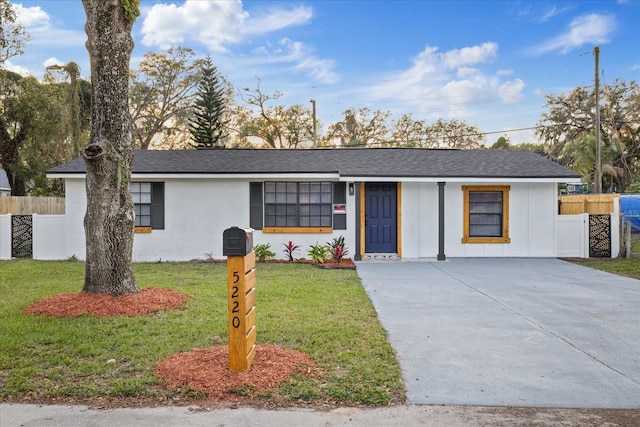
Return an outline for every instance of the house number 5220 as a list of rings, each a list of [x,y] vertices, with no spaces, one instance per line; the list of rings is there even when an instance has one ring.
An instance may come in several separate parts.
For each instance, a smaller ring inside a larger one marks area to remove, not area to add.
[[[239,311],[239,303],[238,299],[239,295],[239,289],[237,285],[236,285],[240,280],[239,272],[234,270],[232,274],[233,278],[232,292],[231,296],[232,300],[232,318],[231,322],[233,328],[239,328],[240,324],[240,319],[238,315]]]

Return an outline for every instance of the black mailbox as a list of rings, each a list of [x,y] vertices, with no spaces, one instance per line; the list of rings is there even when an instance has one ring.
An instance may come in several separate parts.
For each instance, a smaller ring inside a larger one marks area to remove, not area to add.
[[[235,226],[223,231],[223,256],[244,256],[251,253],[253,250],[253,229],[249,228],[243,229]]]

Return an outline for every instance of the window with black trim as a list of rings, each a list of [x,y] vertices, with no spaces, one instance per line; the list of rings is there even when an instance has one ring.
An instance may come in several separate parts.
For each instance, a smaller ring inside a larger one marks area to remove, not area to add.
[[[264,182],[264,227],[332,227],[332,182]]]
[[[268,232],[329,232],[333,230],[345,230],[347,225],[346,216],[346,183],[342,182],[249,182],[249,223],[251,228]]]
[[[464,233],[462,241],[465,243],[509,243],[509,218],[508,211],[510,186],[463,186],[464,222]]]
[[[132,182],[129,186],[135,209],[135,227],[144,227],[154,229],[164,229],[164,183],[160,182]]]

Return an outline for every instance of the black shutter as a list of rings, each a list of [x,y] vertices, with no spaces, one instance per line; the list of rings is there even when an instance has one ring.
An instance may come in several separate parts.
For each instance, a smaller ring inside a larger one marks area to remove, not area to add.
[[[346,204],[346,183],[342,182],[333,182],[333,204]],[[341,214],[333,213],[333,230],[346,230],[346,214]]]
[[[250,227],[256,230],[261,230],[263,227],[263,186],[262,182],[250,182]]]
[[[151,185],[151,221],[150,219],[152,229],[164,229],[164,182],[152,182]]]

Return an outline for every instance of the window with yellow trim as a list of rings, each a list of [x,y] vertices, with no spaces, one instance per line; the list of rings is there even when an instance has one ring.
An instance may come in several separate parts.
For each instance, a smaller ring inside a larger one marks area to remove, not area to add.
[[[509,196],[510,186],[463,186],[464,222],[464,233],[462,243],[510,243],[509,232]]]

